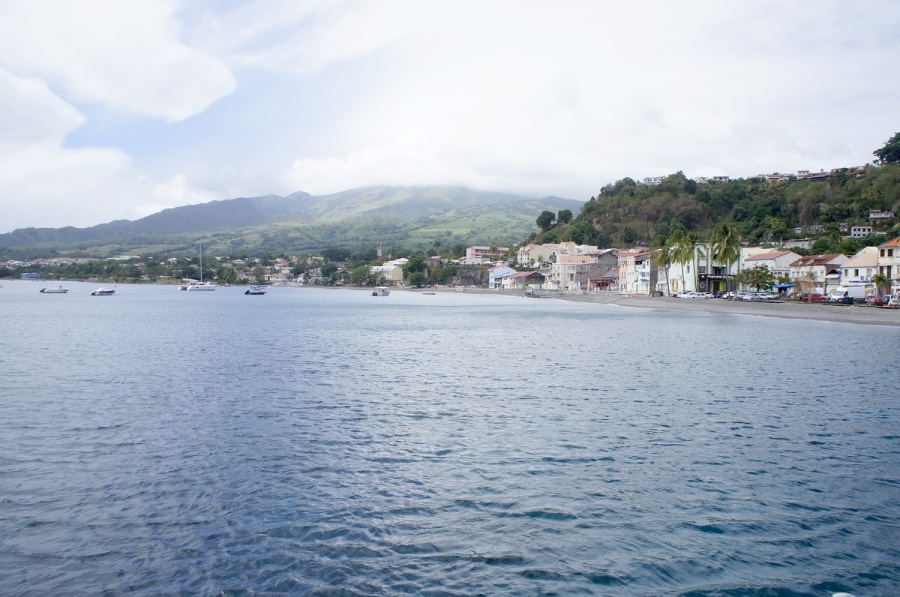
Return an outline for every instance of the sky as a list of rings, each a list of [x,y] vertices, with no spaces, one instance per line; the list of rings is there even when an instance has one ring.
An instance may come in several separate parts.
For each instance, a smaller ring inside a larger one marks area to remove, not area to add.
[[[4,0],[0,5],[0,233],[26,227],[85,227],[120,219],[135,219],[172,207],[224,199],[305,191],[317,196],[369,185],[456,185],[539,198],[551,195],[586,201],[615,180],[684,172],[689,177],[724,175],[735,177],[863,165],[900,127],[900,3],[895,0],[678,0],[84,0]]]

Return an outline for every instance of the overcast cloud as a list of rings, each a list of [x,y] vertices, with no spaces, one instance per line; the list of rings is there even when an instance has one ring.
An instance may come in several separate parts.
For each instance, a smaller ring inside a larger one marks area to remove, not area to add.
[[[893,1],[682,1],[329,0],[153,0],[5,0],[0,13],[0,233],[23,227],[88,226],[122,218],[135,219],[168,207],[235,197],[302,191],[320,195],[366,185],[454,184],[537,197],[551,195],[586,200],[615,179],[670,174],[751,176],[759,173],[862,165],[900,126],[900,3]]]

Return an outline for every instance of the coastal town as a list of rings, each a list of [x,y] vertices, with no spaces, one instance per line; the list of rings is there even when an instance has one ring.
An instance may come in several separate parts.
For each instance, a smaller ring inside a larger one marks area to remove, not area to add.
[[[469,246],[464,255],[454,260],[437,254],[420,260],[424,280],[431,280],[430,271],[441,269],[453,271],[442,286],[530,292],[591,294],[604,293],[692,298],[737,298],[743,300],[795,299],[810,302],[842,299],[846,303],[860,302],[880,306],[896,306],[900,297],[900,237],[875,246],[868,246],[853,255],[834,254],[802,255],[790,249],[804,249],[809,240],[787,241],[779,246],[740,246],[727,262],[719,257],[715,243],[698,242],[677,254],[667,248],[632,247],[627,249],[603,248],[571,242],[526,244],[516,249],[492,246]],[[270,261],[217,258],[217,268],[236,272],[233,278],[218,283],[265,284],[276,286],[418,286],[410,271],[411,258],[384,259],[378,246],[377,265],[366,266],[368,275],[362,282],[340,262],[324,264],[321,256],[278,258]],[[5,262],[0,265],[8,271],[36,268],[19,274],[20,279],[42,280],[41,268],[61,267],[63,260],[24,262]],[[140,259],[124,259],[142,282],[175,283],[169,275],[150,279],[148,273],[160,271]],[[169,258],[170,266],[177,266],[179,258]]]

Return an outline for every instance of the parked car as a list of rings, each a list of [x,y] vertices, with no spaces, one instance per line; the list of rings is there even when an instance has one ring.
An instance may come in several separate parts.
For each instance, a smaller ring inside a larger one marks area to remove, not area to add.
[[[747,301],[760,301],[764,300],[762,294],[758,292],[747,292],[740,295],[740,300]]]
[[[816,302],[827,301],[828,297],[822,294],[818,293],[801,293],[799,296],[799,300],[803,302]]]
[[[877,295],[868,295],[866,298],[866,304],[874,306],[886,306],[890,304],[891,298],[890,296],[886,295],[881,296]]]

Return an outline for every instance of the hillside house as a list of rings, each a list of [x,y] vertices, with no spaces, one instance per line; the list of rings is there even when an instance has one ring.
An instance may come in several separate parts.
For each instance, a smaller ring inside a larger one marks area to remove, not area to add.
[[[900,237],[879,245],[876,265],[878,274],[879,273],[892,281],[892,293],[896,293],[900,292]]]
[[[745,268],[751,268],[760,265],[765,265],[776,277],[790,277],[791,271],[791,265],[801,256],[791,251],[771,251],[764,253],[759,253],[745,258],[742,267]]]
[[[466,264],[476,265],[501,259],[509,252],[509,248],[505,247],[497,247],[477,246],[473,246],[466,249],[466,255],[460,261]]]
[[[488,269],[488,287],[492,289],[497,289],[502,287],[502,280],[516,273],[516,269],[503,265],[494,267]]]
[[[876,269],[878,261],[878,253],[879,249],[876,247],[865,247],[841,266],[841,285],[857,285],[869,283],[872,276],[876,273]]]
[[[502,288],[510,290],[539,289],[543,288],[545,277],[539,272],[531,271],[529,272],[516,272],[513,274],[502,278],[501,283]]]
[[[825,294],[829,285],[839,283],[841,266],[849,260],[847,256],[840,254],[827,254],[825,255],[816,255],[804,256],[791,263],[791,278],[795,285],[795,292],[817,292]]]

